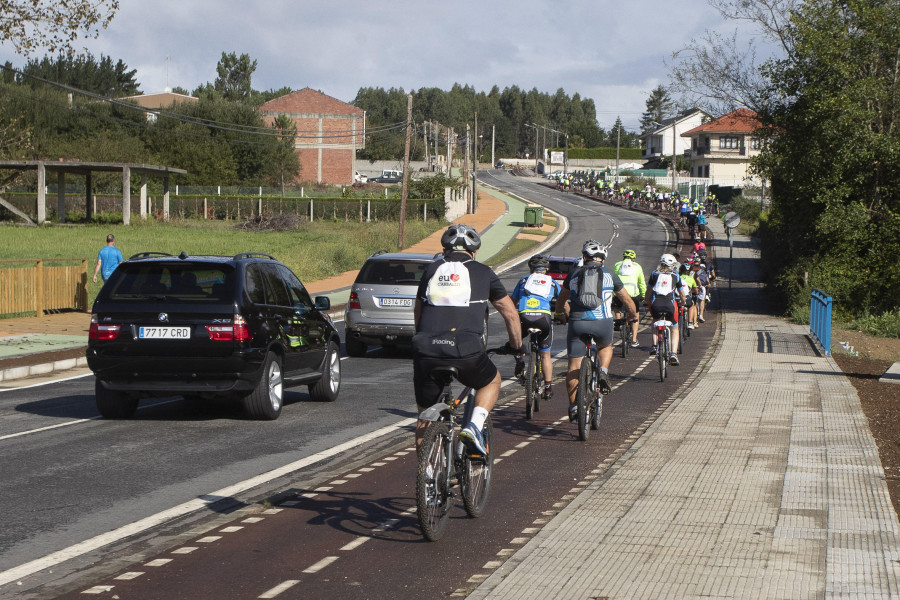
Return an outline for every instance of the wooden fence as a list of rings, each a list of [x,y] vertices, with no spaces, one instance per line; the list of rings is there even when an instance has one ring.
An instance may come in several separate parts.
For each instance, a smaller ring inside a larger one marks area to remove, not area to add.
[[[37,316],[43,316],[46,311],[69,309],[87,310],[88,259],[84,258],[61,259],[0,260],[0,315],[36,312]]]

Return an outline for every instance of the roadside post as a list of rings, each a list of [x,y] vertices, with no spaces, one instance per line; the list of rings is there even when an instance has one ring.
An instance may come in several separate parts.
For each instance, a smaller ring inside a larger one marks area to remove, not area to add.
[[[733,271],[733,231],[740,223],[740,217],[735,211],[730,211],[725,215],[724,222],[726,229],[729,242],[729,289],[732,289]]]

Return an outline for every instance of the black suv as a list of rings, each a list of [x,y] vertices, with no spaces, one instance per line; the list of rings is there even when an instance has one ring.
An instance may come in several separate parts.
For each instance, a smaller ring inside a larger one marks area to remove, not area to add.
[[[284,387],[307,383],[312,400],[335,401],[340,385],[339,336],[328,314],[330,300],[322,295],[313,301],[293,271],[269,255],[245,252],[234,256],[188,256],[152,252],[137,254],[119,265],[96,297],[92,310],[87,356],[88,365],[96,376],[95,396],[98,410],[106,418],[128,418],[134,415],[141,397],[177,395],[207,399],[223,397],[240,398],[250,418],[274,420],[280,415]]]

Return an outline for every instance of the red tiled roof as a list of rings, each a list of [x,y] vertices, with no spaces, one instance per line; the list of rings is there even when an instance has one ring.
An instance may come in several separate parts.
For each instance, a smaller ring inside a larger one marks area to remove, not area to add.
[[[291,113],[338,114],[353,114],[364,115],[363,110],[307,87],[264,103],[260,108],[260,112]]]
[[[756,117],[757,113],[751,110],[744,108],[740,108],[718,118],[698,126],[681,134],[682,137],[686,137],[696,133],[708,132],[747,133],[751,133],[760,127],[760,123]]]

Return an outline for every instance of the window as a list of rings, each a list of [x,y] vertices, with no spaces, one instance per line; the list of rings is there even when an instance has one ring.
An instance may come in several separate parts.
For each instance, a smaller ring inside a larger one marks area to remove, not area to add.
[[[245,275],[244,291],[251,303],[256,304],[265,304],[264,287],[261,274],[257,264],[251,264],[246,268]]]
[[[278,265],[278,271],[286,284],[290,295],[291,303],[295,309],[306,313],[314,307],[308,293],[294,273],[283,265]]]
[[[279,276],[276,269],[276,265],[267,263],[260,264],[266,284],[266,290],[267,304],[281,306],[293,306],[284,283]]]
[[[759,138],[755,137],[751,137],[750,140],[750,148],[754,150],[760,150],[762,146],[762,140]]]
[[[719,143],[719,149],[736,149],[740,148],[741,144],[741,137],[729,137],[723,136],[719,138],[720,145]]]

